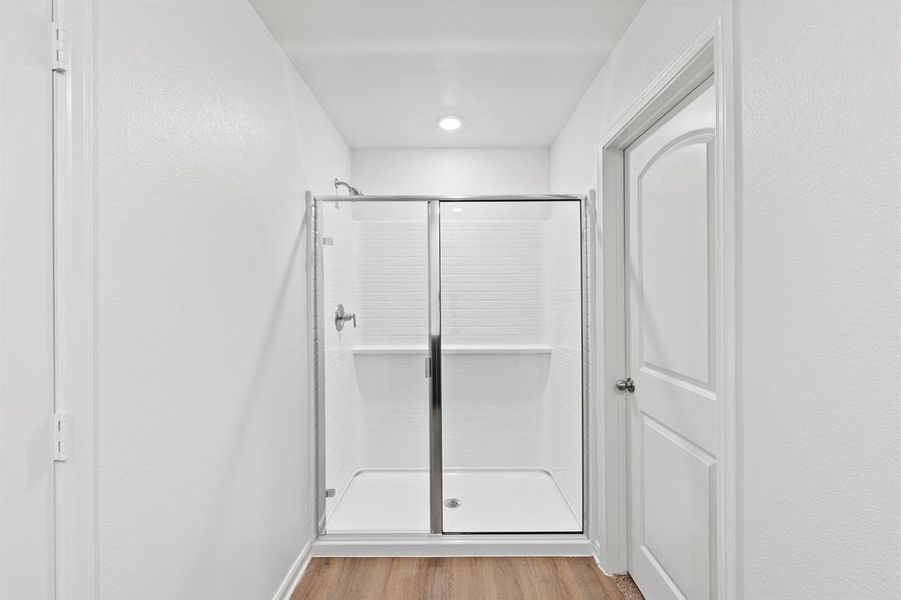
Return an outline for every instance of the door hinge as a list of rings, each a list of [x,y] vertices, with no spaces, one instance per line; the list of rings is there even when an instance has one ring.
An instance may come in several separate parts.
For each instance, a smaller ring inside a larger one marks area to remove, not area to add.
[[[70,49],[67,30],[63,28],[59,22],[51,22],[51,65],[52,71],[57,72],[64,73],[68,72],[70,61]]]
[[[325,491],[325,497],[328,498],[334,498],[336,494],[336,490],[333,488],[327,488]]]
[[[65,411],[57,411],[53,413],[54,451],[54,462],[66,462],[70,457],[70,428],[69,413]]]

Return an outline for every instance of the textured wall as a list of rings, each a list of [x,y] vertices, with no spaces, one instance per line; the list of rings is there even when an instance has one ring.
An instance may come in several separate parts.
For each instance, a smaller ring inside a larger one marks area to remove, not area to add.
[[[330,191],[330,178],[348,175],[350,151],[250,6],[242,2],[98,2],[96,18],[97,384],[97,502],[100,599],[242,599],[271,597],[311,534],[311,475],[308,471],[307,337],[303,190]]]
[[[554,193],[567,193],[596,187],[597,144],[601,138],[669,62],[692,41],[722,8],[723,2],[716,0],[647,0],[564,126],[550,151],[550,190]]]
[[[54,509],[54,465],[50,462],[54,356],[53,287],[53,209],[51,123],[51,81],[47,67],[50,57],[47,26],[52,14],[51,1],[0,2],[0,208],[0,598],[20,600],[48,600],[54,596],[49,574],[53,566],[53,523],[48,517]]]
[[[739,3],[744,191],[742,214],[742,388],[745,598],[819,599],[901,597],[901,377],[899,373],[901,270],[901,86],[899,75],[901,7],[897,2],[791,2]]]

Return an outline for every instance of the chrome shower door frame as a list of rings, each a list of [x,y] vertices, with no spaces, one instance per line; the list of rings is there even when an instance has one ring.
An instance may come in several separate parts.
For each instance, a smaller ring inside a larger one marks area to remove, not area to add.
[[[441,311],[440,307],[441,289],[440,232],[440,200],[430,200],[428,204],[428,250],[429,324],[428,360],[429,374],[429,481],[430,533],[435,534],[443,534],[443,449],[441,365]]]
[[[590,373],[589,331],[590,303],[589,272],[593,259],[593,248],[590,212],[593,196],[571,195],[416,196],[314,196],[308,191],[306,197],[309,232],[307,247],[309,259],[308,305],[310,334],[310,371],[313,375],[311,385],[313,434],[312,464],[315,474],[314,495],[315,519],[318,537],[326,536],[325,439],[325,417],[324,276],[322,251],[323,213],[320,206],[325,202],[396,202],[401,201],[426,203],[428,208],[428,326],[429,428],[429,476],[430,534],[447,537],[443,530],[443,504],[441,346],[441,309],[440,212],[442,203],[491,202],[579,202],[580,206],[582,371],[582,532],[550,532],[538,535],[585,535],[589,530],[589,493]],[[536,535],[532,532],[487,535],[498,537]],[[452,534],[478,536],[483,534]]]

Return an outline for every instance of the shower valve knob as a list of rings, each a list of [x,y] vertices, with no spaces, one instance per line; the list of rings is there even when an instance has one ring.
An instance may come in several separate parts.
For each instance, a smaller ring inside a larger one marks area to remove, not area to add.
[[[355,313],[349,313],[345,311],[343,304],[339,304],[336,308],[335,313],[335,326],[338,331],[342,331],[346,322],[352,321],[354,329],[357,326]]]
[[[618,391],[626,391],[632,393],[635,391],[635,387],[634,382],[632,378],[627,378],[615,381],[615,386]]]

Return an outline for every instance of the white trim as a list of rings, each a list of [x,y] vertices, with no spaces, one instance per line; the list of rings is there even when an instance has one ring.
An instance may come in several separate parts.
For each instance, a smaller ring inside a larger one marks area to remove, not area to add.
[[[737,163],[737,104],[732,5],[726,2],[723,11],[658,76],[602,138],[598,146],[598,187],[601,199],[597,212],[597,233],[600,246],[598,313],[604,344],[600,354],[597,393],[599,406],[597,427],[603,445],[596,475],[599,498],[603,498],[601,522],[591,533],[597,544],[597,562],[605,573],[623,573],[627,570],[628,544],[626,413],[622,395],[613,392],[615,380],[625,373],[625,323],[623,150],[708,76],[713,75],[717,98],[716,183],[723,214],[718,237],[721,274],[716,294],[724,331],[718,367],[721,377],[720,444],[717,491],[717,598],[740,598],[737,483],[739,479],[736,366],[737,331],[737,214],[738,206]]]
[[[300,582],[313,557],[312,547],[314,546],[310,540],[304,546],[292,565],[279,587],[273,596],[273,600],[290,600],[295,589]]]
[[[737,600],[743,597],[740,566],[741,538],[741,518],[739,500],[740,464],[740,423],[739,418],[740,398],[738,350],[741,313],[739,303],[741,242],[739,238],[739,218],[741,202],[740,170],[740,99],[737,48],[737,24],[734,18],[734,3],[725,4],[717,31],[717,41],[714,45],[716,65],[718,102],[717,145],[717,178],[722,186],[718,191],[723,196],[722,227],[723,292],[722,305],[724,313],[722,351],[723,398],[721,420],[721,462],[724,466],[717,489],[721,530],[721,536],[717,541],[720,549],[721,573],[718,581],[720,597]]]
[[[584,286],[588,307],[586,318],[588,360],[585,366],[588,381],[584,391],[588,397],[584,441],[586,458],[584,462],[585,475],[583,483],[586,489],[583,498],[585,519],[584,530],[592,544],[593,555],[597,555],[598,541],[604,534],[606,524],[602,518],[607,508],[599,500],[604,497],[603,476],[604,463],[601,459],[604,455],[604,445],[609,441],[602,429],[604,407],[600,404],[599,365],[604,359],[604,333],[598,326],[602,321],[599,316],[604,303],[602,297],[599,256],[602,249],[600,219],[598,214],[599,196],[596,189],[591,189],[586,207],[584,224],[587,250],[585,267],[586,273]]]
[[[424,534],[370,535],[328,534],[319,538],[313,545],[313,555],[317,557],[449,557],[494,556],[592,556],[593,548],[587,536],[578,534],[564,535],[487,534],[483,535],[467,534],[462,535],[422,533]]]
[[[54,288],[56,407],[69,413],[71,425],[71,458],[55,466],[56,504],[55,593],[59,599],[95,598],[97,594],[97,551],[95,469],[95,251],[94,246],[95,224],[93,120],[93,46],[94,0],[55,0],[55,6],[71,45],[71,63],[67,73],[66,110],[60,121],[62,147],[55,149],[62,171],[54,208]]]
[[[592,553],[592,557],[595,563],[598,568],[605,576],[610,577],[617,575],[616,573],[607,572],[601,562],[599,556],[596,545],[592,547],[594,547],[594,552]]]

